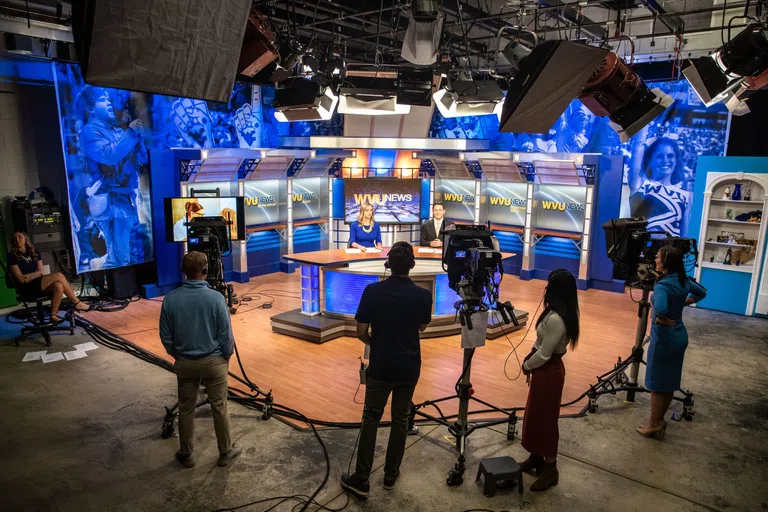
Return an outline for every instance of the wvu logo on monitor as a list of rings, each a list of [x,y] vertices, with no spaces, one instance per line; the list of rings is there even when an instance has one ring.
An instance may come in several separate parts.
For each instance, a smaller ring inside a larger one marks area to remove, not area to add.
[[[273,206],[277,204],[274,196],[257,196],[255,197],[245,197],[244,200],[246,206],[253,206],[262,207]]]
[[[443,193],[443,202],[453,202],[470,203],[474,204],[475,200],[474,196],[470,194],[463,194],[447,193]]]
[[[499,197],[489,196],[490,205],[494,206],[523,207],[527,205],[527,200],[524,199]]]
[[[561,211],[572,210],[586,210],[586,204],[551,201],[543,200],[542,199],[541,204],[542,209],[547,210],[557,210]]]
[[[388,202],[410,202],[414,200],[411,194],[355,194],[353,195],[356,206],[367,203],[371,205],[384,205]]]
[[[317,193],[292,193],[292,199],[294,203],[304,203],[312,201],[317,199]]]

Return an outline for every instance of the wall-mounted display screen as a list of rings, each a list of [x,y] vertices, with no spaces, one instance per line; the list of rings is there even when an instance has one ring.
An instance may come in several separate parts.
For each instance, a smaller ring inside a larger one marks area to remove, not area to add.
[[[285,180],[271,179],[273,180],[258,180],[246,182],[244,186],[245,202],[245,219],[246,225],[250,226],[277,223],[281,221],[280,210],[281,198],[284,194]],[[281,195],[281,182],[283,189]],[[283,204],[285,200],[283,197]]]
[[[301,220],[312,219],[328,216],[328,178],[317,177],[315,178],[299,178],[292,181],[293,221]]]
[[[524,227],[525,221],[527,202],[527,183],[512,183],[486,182],[485,185],[483,201],[487,212],[486,217],[490,222],[500,224]]]
[[[189,197],[187,198],[165,198],[166,239],[170,242],[187,242],[187,224],[192,218],[219,216],[223,217],[231,222],[230,231],[230,239],[235,240],[245,240],[243,197]]]
[[[375,221],[381,224],[414,223],[420,223],[420,202],[421,180],[415,179],[344,179],[345,201],[345,221],[350,223],[356,220],[360,213],[361,206],[366,203],[373,206]]]
[[[584,228],[586,206],[587,188],[576,186],[554,185],[537,185],[534,191],[535,223],[534,228],[555,230],[569,232],[582,233]]]
[[[462,180],[436,179],[434,202],[442,202],[445,208],[445,217],[453,220],[474,221],[475,195],[475,189],[476,181],[472,180]]]

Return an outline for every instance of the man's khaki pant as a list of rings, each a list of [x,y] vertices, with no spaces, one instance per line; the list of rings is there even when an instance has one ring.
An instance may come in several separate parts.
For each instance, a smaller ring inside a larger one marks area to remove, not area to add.
[[[229,420],[227,406],[228,374],[228,361],[220,356],[196,360],[178,358],[174,364],[178,382],[180,454],[185,455],[191,454],[193,450],[194,438],[194,416],[201,382],[205,386],[207,395],[212,411],[219,453],[228,453],[231,449],[231,444]]]

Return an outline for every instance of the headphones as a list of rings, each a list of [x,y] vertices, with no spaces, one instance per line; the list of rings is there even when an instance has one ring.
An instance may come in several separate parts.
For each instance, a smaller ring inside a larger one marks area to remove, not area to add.
[[[208,273],[208,268],[207,266],[205,267],[201,270],[201,272],[203,275],[207,275]]]

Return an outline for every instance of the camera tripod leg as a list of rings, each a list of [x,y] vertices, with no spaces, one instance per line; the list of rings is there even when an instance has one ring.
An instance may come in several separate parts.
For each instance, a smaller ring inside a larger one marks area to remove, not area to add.
[[[407,428],[408,435],[417,435],[419,432],[419,427],[415,425],[415,419],[416,409],[415,405],[411,401],[410,411],[408,419]]]
[[[638,325],[637,325],[635,342],[631,356],[632,360],[629,377],[626,387],[630,388],[627,392],[626,402],[634,402],[638,385],[639,368],[643,358],[644,350],[643,346],[645,341],[650,309],[650,304],[649,299],[650,291],[647,287],[643,287],[642,297],[638,306]]]
[[[517,411],[513,410],[508,419],[507,440],[512,442],[516,438],[517,430],[517,424],[518,420]]]

